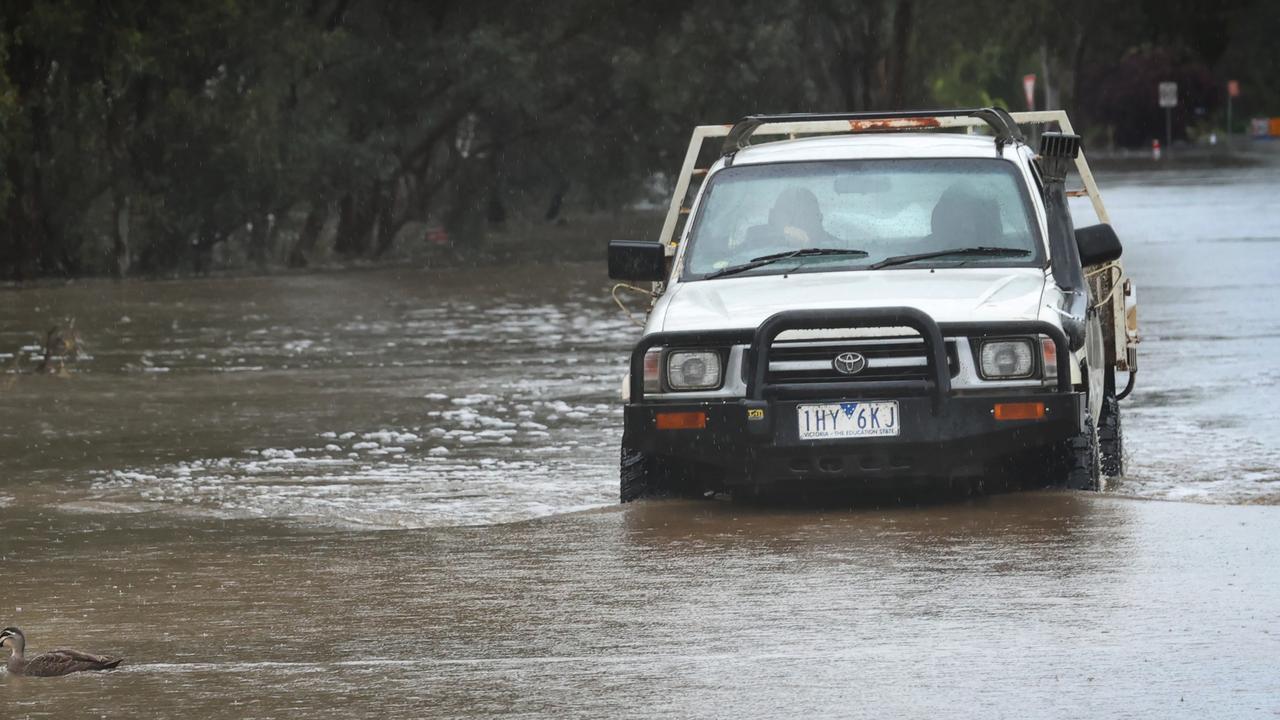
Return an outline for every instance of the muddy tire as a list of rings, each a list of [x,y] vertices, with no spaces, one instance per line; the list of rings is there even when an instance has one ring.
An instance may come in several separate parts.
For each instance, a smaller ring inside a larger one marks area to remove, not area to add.
[[[1062,485],[1071,489],[1091,491],[1100,491],[1104,489],[1104,477],[1101,470],[1101,456],[1098,433],[1091,416],[1086,414],[1085,426],[1082,430],[1063,444],[1060,452],[1059,471]]]
[[[1113,376],[1109,377],[1101,411],[1098,430],[1101,470],[1104,475],[1110,477],[1121,477],[1124,472],[1124,450],[1119,401],[1116,396]]]
[[[681,497],[694,495],[693,476],[691,472],[677,463],[636,450],[624,447],[621,449],[620,472],[620,502],[625,503],[652,497]]]

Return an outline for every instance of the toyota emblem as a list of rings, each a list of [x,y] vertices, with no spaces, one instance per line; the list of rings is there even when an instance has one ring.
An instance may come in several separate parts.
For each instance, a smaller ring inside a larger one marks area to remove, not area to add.
[[[834,369],[842,374],[849,375],[853,375],[862,371],[866,366],[866,360],[864,356],[856,352],[844,352],[839,354],[834,358],[833,363]]]

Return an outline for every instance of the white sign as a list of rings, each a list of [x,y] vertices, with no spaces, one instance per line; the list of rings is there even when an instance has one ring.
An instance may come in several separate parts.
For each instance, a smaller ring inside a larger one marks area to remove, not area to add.
[[[818,440],[851,438],[896,436],[900,435],[900,415],[897,401],[849,402],[797,405],[798,435],[800,440]]]
[[[1178,106],[1177,93],[1177,82],[1160,82],[1158,87],[1159,89],[1159,106],[1163,108],[1171,108]]]

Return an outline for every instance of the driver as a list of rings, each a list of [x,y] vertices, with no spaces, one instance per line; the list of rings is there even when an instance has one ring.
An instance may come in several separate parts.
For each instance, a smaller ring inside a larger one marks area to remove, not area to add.
[[[822,215],[817,197],[806,187],[790,187],[779,193],[770,212],[767,224],[750,227],[742,244],[754,254],[770,251],[783,251],[816,247],[839,247],[839,241],[824,229],[822,222]]]
[[[1004,237],[999,208],[995,200],[980,195],[973,190],[960,183],[955,183],[941,194],[931,216],[931,238],[936,246],[928,249],[939,249],[986,244]]]

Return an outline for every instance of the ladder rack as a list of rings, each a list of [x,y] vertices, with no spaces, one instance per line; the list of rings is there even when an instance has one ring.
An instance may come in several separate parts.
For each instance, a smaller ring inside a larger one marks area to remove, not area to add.
[[[790,139],[803,135],[829,135],[880,132],[903,132],[934,129],[991,127],[1002,144],[1023,139],[1019,126],[1042,126],[1055,123],[1062,132],[1075,134],[1065,111],[1059,110],[1009,113],[999,108],[958,110],[867,113],[764,115],[750,116],[733,125],[695,126],[679,175],[659,239],[666,246],[668,255],[673,255],[679,242],[676,232],[679,218],[690,211],[684,205],[693,176],[705,177],[710,168],[696,168],[704,143],[710,138],[725,138],[722,148],[723,154],[730,154],[746,147],[748,139],[759,136]],[[1068,193],[1076,197],[1087,195],[1100,222],[1110,222],[1083,150],[1076,159],[1076,169],[1085,187]]]

